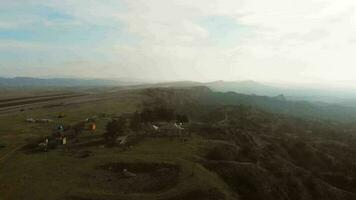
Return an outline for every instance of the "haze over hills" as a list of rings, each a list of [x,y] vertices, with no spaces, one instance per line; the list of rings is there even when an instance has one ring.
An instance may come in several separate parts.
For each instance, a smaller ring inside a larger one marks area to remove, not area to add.
[[[89,79],[67,78],[39,78],[25,77],[5,78],[1,78],[0,76],[0,87],[55,87],[67,87],[90,86],[121,86],[126,85],[139,84],[136,82],[129,82],[117,80],[101,79]]]
[[[340,88],[336,89],[325,87],[327,86],[316,87],[312,85],[308,86],[302,86],[283,84],[276,84],[262,83],[250,80],[242,81],[223,81],[218,81],[204,83],[188,81],[182,82],[161,83],[157,86],[200,86],[206,86],[214,91],[223,92],[234,92],[249,95],[253,95],[274,97],[282,95],[288,100],[293,101],[307,101],[319,103],[325,103],[338,104],[350,106],[356,106],[355,102],[356,96],[356,90],[348,88]]]
[[[244,94],[252,94],[264,96],[276,96],[282,94],[290,100],[297,100],[316,101],[331,103],[339,103],[356,97],[356,93],[355,90],[342,88],[338,89],[332,89],[325,86],[323,87],[314,87],[313,85],[307,86],[299,86],[284,84],[275,84],[261,83],[254,81],[234,81],[230,82],[222,81],[218,81],[205,84],[212,89],[217,91],[221,91],[226,92],[231,91]]]
[[[192,81],[158,82],[154,83],[151,81],[139,80],[126,78],[120,79],[91,79],[69,78],[40,78],[26,77],[4,78],[0,78],[0,87],[79,87],[126,86],[131,86],[139,88],[156,87],[183,87],[206,86],[214,91],[221,92],[234,92],[249,95],[253,95],[274,97],[283,95],[285,99],[292,101],[307,101],[317,103],[326,103],[343,105],[348,106],[356,106],[355,100],[356,98],[356,94],[355,90],[349,89],[332,89],[325,87],[319,87],[319,88],[303,86],[290,86],[286,84],[280,84],[278,85],[274,84],[262,83],[250,80],[242,81],[228,81],[200,82]]]
[[[199,104],[207,106],[217,105],[221,106],[226,105],[238,106],[239,105],[249,106],[273,113],[297,117],[310,120],[329,120],[341,122],[356,122],[356,108],[346,106],[323,103],[324,104],[305,101],[287,101],[283,95],[273,97],[253,95],[249,95],[232,92],[215,92],[205,86],[200,86],[196,87],[192,87],[189,89],[180,89],[172,90],[172,88],[151,89],[156,91],[155,95],[170,102],[177,107],[180,105],[185,105],[189,107],[183,109],[194,109],[194,105],[190,102],[199,102]],[[204,114],[203,110],[199,110],[200,113]]]

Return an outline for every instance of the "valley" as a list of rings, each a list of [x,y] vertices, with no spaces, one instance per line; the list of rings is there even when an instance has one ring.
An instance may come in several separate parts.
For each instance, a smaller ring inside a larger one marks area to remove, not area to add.
[[[282,101],[278,106],[273,98],[214,92],[204,86],[196,87],[153,87],[133,89],[105,89],[86,91],[75,93],[59,93],[21,98],[3,98],[1,103],[6,104],[18,103],[28,108],[21,111],[12,111],[0,117],[0,183],[0,192],[5,199],[84,199],[88,200],[101,199],[209,199],[213,200],[228,199],[314,199],[354,199],[356,195],[354,188],[356,173],[353,156],[356,142],[355,134],[356,128],[355,123],[348,121],[329,121],[317,116],[310,117],[281,112],[277,109],[295,104]],[[67,140],[65,145],[58,143],[55,126],[64,126],[64,136]],[[52,119],[46,123],[26,122],[27,117],[38,119]],[[49,141],[46,151],[38,144],[43,142],[47,137]],[[175,128],[174,124],[182,123],[182,128]],[[310,112],[302,107],[298,107],[299,111]],[[267,109],[272,104],[275,112]],[[88,128],[95,122],[95,129]],[[125,175],[125,170],[134,175]]]

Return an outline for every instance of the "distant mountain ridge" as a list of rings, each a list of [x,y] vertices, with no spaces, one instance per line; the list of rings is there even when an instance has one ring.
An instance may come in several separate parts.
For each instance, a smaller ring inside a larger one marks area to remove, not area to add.
[[[257,82],[249,80],[245,81],[218,81],[206,83],[205,85],[213,90],[223,92],[231,92],[229,91],[246,94],[251,94],[269,96],[276,96],[282,94],[284,91],[282,89],[267,85]]]
[[[87,79],[65,78],[39,78],[25,77],[5,78],[1,78],[0,76],[0,87],[79,87],[84,86],[82,87],[89,86],[123,86],[137,84],[139,83],[130,82],[126,82],[117,80],[97,79]]]
[[[153,96],[158,97],[177,107],[180,105],[188,105],[187,110],[194,110],[197,103],[207,106],[206,108],[217,106],[223,106],[230,105],[234,106],[238,105],[251,106],[268,112],[307,119],[324,120],[329,120],[343,122],[356,122],[356,108],[352,107],[330,104],[325,103],[323,104],[312,103],[307,101],[289,101],[285,99],[283,95],[273,97],[254,95],[250,95],[233,92],[216,92],[205,86],[197,86],[199,87],[181,88],[159,88],[147,89]],[[199,109],[200,114],[207,109]]]
[[[264,96],[268,96],[272,97],[276,96],[283,95],[286,99],[296,101],[304,101],[321,102],[341,104],[348,103],[348,105],[352,105],[352,101],[356,100],[356,91],[349,89],[333,89],[325,87],[326,88],[315,88],[311,87],[309,88],[298,86],[289,86],[277,85],[279,86],[269,84],[261,83],[253,81],[218,81],[214,82],[204,84],[215,91],[224,92],[230,92],[230,91],[243,94]]]
[[[356,91],[349,89],[314,88],[312,85],[310,88],[299,86],[289,86],[281,84],[277,85],[248,80],[246,81],[216,81],[204,83],[203,82],[185,81],[168,82],[145,85],[141,85],[142,88],[153,87],[186,87],[205,86],[216,92],[235,92],[241,94],[263,96],[273,97],[277,98],[281,100],[298,101],[307,101],[320,104],[326,103],[333,104],[345,105],[349,106],[356,107]]]
[[[275,85],[266,83],[262,83],[250,80],[240,81],[219,81],[207,82],[185,81],[159,82],[153,83],[149,81],[139,81],[127,78],[119,79],[90,79],[68,78],[35,78],[27,77],[5,78],[0,78],[0,88],[13,87],[100,87],[104,86],[121,87],[126,87],[126,89],[135,88],[173,87],[188,87],[205,86],[216,92],[235,92],[240,94],[275,97],[280,100],[299,101],[307,101],[321,104],[325,103],[342,105],[356,107],[356,91],[350,90],[339,90],[327,88],[320,89],[292,86],[288,87],[287,85]]]

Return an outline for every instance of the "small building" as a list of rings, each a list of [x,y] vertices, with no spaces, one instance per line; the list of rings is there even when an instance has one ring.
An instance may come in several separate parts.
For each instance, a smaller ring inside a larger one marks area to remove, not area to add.
[[[50,123],[54,121],[50,119],[49,119],[39,119],[35,121],[38,123]]]
[[[36,121],[36,120],[32,118],[28,118],[27,117],[26,122],[33,123],[37,122]]]
[[[26,122],[33,123],[50,123],[54,121],[50,119],[40,119],[28,118],[27,117]]]
[[[157,131],[159,130],[159,127],[155,125],[152,125],[152,128]]]
[[[125,145],[127,142],[128,136],[127,135],[125,136],[121,136],[116,139],[117,142],[121,145]]]
[[[162,135],[173,136],[177,136],[181,135],[182,132],[184,128],[174,123],[165,123],[160,126],[159,127],[159,133]]]
[[[123,169],[123,175],[127,178],[132,178],[138,176],[136,174],[131,172],[126,169]]]
[[[176,124],[178,123],[174,123],[174,126],[179,130],[184,130],[183,125],[182,123]]]

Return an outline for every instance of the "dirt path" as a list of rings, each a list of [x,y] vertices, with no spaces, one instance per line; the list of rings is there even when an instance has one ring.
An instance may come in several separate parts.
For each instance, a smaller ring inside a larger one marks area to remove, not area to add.
[[[0,155],[0,164],[3,162],[12,155],[14,154],[24,146],[25,145],[17,145],[16,147],[12,149],[7,152],[6,152],[2,155]]]

